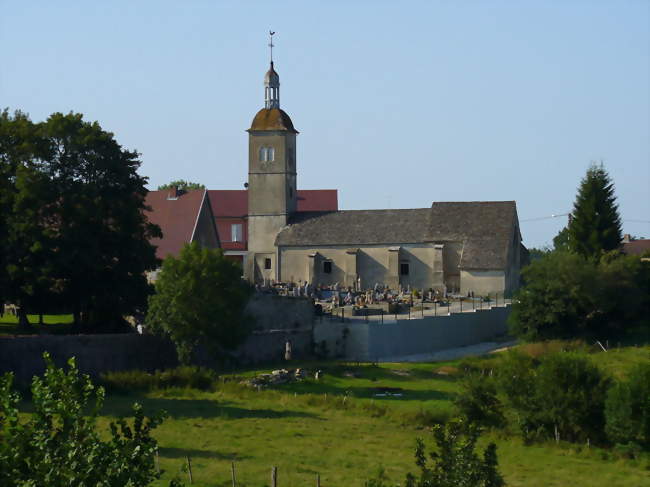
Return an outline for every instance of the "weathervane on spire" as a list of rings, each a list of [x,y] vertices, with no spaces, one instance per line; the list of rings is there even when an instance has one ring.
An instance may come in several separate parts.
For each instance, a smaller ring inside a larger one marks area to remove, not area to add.
[[[271,65],[273,62],[273,46],[274,48],[273,39],[273,35],[276,33],[273,31],[269,31],[270,41],[268,45],[270,48],[270,57]]]

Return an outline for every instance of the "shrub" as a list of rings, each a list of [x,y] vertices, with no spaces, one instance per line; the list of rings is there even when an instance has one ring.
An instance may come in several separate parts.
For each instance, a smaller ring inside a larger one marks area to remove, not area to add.
[[[470,374],[464,378],[460,384],[461,388],[461,392],[456,398],[454,402],[462,417],[469,421],[484,426],[500,426],[504,420],[501,403],[497,397],[497,389],[495,380],[491,377],[478,374]]]
[[[558,353],[549,355],[543,359],[537,371],[536,392],[536,401],[542,412],[540,416],[542,424],[549,433],[556,428],[561,438],[571,441],[591,439],[597,440],[603,437],[604,425],[604,405],[606,393],[609,382],[588,358],[574,353]]]
[[[496,453],[496,447],[493,442],[488,445],[481,459],[475,451],[476,442],[479,436],[479,428],[461,421],[452,421],[443,426],[434,426],[433,433],[437,448],[437,452],[430,452],[429,456],[433,462],[432,467],[428,466],[422,439],[417,439],[415,452],[416,464],[420,470],[419,479],[409,473],[406,478],[406,487],[498,487],[504,486],[504,481],[498,471],[498,463]]]
[[[605,431],[609,440],[616,444],[633,446],[635,444],[646,448],[650,448],[650,363],[639,364],[631,373],[628,380],[615,383],[608,391],[605,406],[605,416],[606,420]]]
[[[130,425],[124,418],[110,424],[110,440],[103,441],[97,429],[97,420],[104,401],[104,389],[95,387],[87,376],[80,376],[73,358],[68,362],[69,370],[57,369],[46,352],[46,370],[42,378],[35,377],[31,385],[33,412],[27,419],[20,417],[18,411],[19,395],[12,390],[12,374],[5,374],[0,380],[0,485],[59,486],[139,487],[148,485],[159,477],[154,466],[154,455],[157,445],[150,432],[162,422],[162,414],[147,419],[138,403],[133,406],[133,421]]]
[[[515,411],[520,428],[526,439],[533,439],[535,435],[554,437],[557,433],[561,439],[572,441],[591,439],[595,441],[603,437],[604,418],[603,411],[608,381],[594,364],[586,357],[573,352],[560,352],[542,356],[538,366],[532,358],[513,352],[505,357],[498,373],[499,388],[504,394],[507,404]]]
[[[213,389],[218,376],[213,370],[194,366],[182,366],[176,368],[150,373],[140,370],[108,372],[101,375],[100,380],[107,389],[118,392],[143,391],[176,387],[209,390]]]

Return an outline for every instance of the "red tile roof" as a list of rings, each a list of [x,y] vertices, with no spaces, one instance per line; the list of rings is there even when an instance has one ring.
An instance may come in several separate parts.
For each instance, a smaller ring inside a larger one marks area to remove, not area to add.
[[[640,256],[646,252],[650,252],[650,239],[643,239],[641,240],[634,240],[622,244],[622,250],[624,254],[631,255],[636,255]]]
[[[338,191],[334,189],[329,190],[298,190],[297,195],[298,200],[297,211],[299,212],[316,211],[338,211]]]
[[[159,191],[150,191],[146,198],[146,205],[152,209],[146,212],[150,222],[157,224],[162,229],[163,239],[154,239],[150,242],[157,247],[156,256],[162,260],[169,255],[178,255],[183,245],[190,242],[206,191],[202,190],[195,190],[182,193],[175,199],[168,199],[169,191],[164,189]]]
[[[208,194],[211,202],[215,218],[226,217],[242,217],[247,215],[248,211],[248,207],[247,190],[208,190]],[[334,211],[338,210],[338,191],[334,189],[327,190],[298,190],[298,206],[297,211],[301,212],[306,211]]]

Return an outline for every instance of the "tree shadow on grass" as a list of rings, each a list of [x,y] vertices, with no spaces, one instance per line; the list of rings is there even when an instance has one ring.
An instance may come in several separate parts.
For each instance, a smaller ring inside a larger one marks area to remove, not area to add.
[[[412,389],[395,387],[393,384],[382,383],[382,381],[377,381],[369,385],[366,381],[363,385],[355,386],[340,386],[315,382],[310,382],[294,383],[284,386],[280,386],[275,389],[282,390],[300,395],[307,394],[341,396],[346,395],[357,398],[369,398],[386,400],[405,401],[451,400],[455,397],[454,393],[446,392],[433,389]],[[391,393],[403,394],[400,396],[389,395],[379,396],[374,395],[385,393],[385,389],[389,389]],[[401,390],[390,390],[391,388]]]
[[[210,450],[204,450],[188,448],[164,447],[159,447],[159,455],[166,458],[175,459],[190,457],[191,458],[201,458],[218,460],[239,461],[250,459],[253,456],[247,455],[243,455],[237,452],[222,452]]]
[[[136,398],[124,396],[106,402],[103,414],[117,417],[130,415],[133,402],[139,402],[143,407],[145,414],[151,415],[159,411],[165,411],[169,418],[176,419],[201,418],[246,419],[254,418],[264,419],[302,418],[321,419],[318,415],[308,412],[288,410],[260,409],[251,409],[234,406],[228,402],[203,399],[179,399],[157,398]]]

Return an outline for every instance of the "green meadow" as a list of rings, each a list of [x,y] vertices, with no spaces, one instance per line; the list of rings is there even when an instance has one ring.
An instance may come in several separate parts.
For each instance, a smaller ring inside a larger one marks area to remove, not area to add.
[[[378,365],[329,362],[292,364],[292,368],[303,367],[311,372],[320,369],[324,374],[320,381],[311,379],[258,390],[239,384],[243,380],[272,369],[245,370],[221,376],[212,392],[181,388],[125,393],[109,392],[103,422],[127,414],[131,403],[138,400],[149,413],[163,408],[170,416],[154,433],[160,445],[161,486],[177,475],[187,483],[188,474],[182,470],[188,456],[191,460],[194,486],[231,486],[231,462],[235,462],[237,486],[259,487],[270,484],[271,467],[278,467],[278,487],[314,486],[317,472],[323,486],[361,486],[382,466],[393,484],[403,483],[406,472],[415,472],[413,452],[416,437],[422,437],[431,447],[430,425],[450,418],[454,413],[453,399],[458,390],[458,371],[466,367],[489,368],[494,358],[483,357],[441,363],[385,364]],[[610,450],[592,446],[550,442],[525,446],[516,435],[501,430],[484,432],[481,446],[492,440],[497,444],[500,468],[509,486],[601,486],[605,487],[650,485],[650,459],[646,456],[635,460],[620,458]],[[650,346],[611,349],[608,353],[593,353],[592,358],[604,369],[621,378],[636,363],[650,359]],[[387,391],[397,395],[376,396]]]

